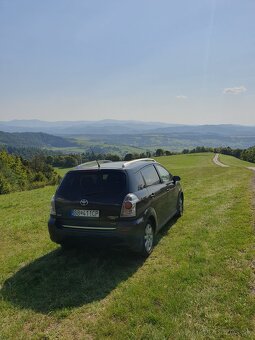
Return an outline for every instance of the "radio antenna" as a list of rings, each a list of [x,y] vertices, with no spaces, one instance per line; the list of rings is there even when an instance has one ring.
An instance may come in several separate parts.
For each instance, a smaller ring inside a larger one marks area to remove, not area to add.
[[[93,155],[98,166],[99,169],[100,167],[100,165],[93,150],[91,146],[90,149],[92,153],[92,155]]]

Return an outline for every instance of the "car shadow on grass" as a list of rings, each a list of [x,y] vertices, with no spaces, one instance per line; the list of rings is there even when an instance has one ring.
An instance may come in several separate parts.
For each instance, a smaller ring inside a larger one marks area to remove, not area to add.
[[[38,312],[47,313],[61,309],[81,306],[104,298],[121,282],[126,280],[136,272],[139,267],[143,264],[144,260],[129,252],[124,250],[108,249],[88,249],[80,248],[64,251],[59,248],[39,258],[21,269],[5,282],[0,292],[0,295],[6,300],[21,308],[30,309],[34,310]]]
[[[21,308],[28,309],[43,313],[48,313],[67,308],[78,307],[104,298],[123,281],[125,281],[135,273],[143,264],[145,259],[125,249],[108,247],[97,248],[91,247],[78,247],[77,249],[63,250],[59,248],[37,259],[31,263],[17,271],[12,277],[6,280],[0,292],[0,296],[4,299]],[[157,245],[161,238],[166,235],[168,231],[175,223],[177,219],[173,219],[167,223],[157,236],[155,242]]]

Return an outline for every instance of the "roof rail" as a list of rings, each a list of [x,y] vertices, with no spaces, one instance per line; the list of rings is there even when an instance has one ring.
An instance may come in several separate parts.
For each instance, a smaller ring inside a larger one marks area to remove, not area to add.
[[[124,168],[128,165],[133,163],[141,161],[156,162],[154,159],[150,158],[139,158],[141,159],[137,159],[125,162],[124,164],[123,162],[122,168]]]
[[[79,165],[75,167],[75,169],[79,169],[92,167],[96,167],[100,168],[100,164],[109,163],[113,162],[110,160],[97,160],[99,161],[94,160],[96,161],[91,161],[80,164]]]

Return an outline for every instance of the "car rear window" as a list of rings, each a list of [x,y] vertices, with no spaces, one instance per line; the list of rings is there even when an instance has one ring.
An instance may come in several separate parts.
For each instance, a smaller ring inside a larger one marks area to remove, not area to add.
[[[106,195],[110,196],[123,194],[126,190],[126,177],[125,173],[121,171],[111,170],[96,170],[94,171],[75,171],[67,173],[60,185],[60,186],[57,192],[57,195],[67,199],[78,199],[85,196],[94,195]]]

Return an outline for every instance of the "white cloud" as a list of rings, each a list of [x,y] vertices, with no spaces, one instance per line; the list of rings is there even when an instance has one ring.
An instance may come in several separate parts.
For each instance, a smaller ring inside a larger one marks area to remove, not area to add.
[[[243,86],[238,86],[240,87],[225,88],[223,91],[224,94],[234,94],[234,95],[246,92],[247,90],[248,89]]]
[[[184,100],[187,99],[187,96],[183,95],[179,95],[175,97],[180,100]]]

